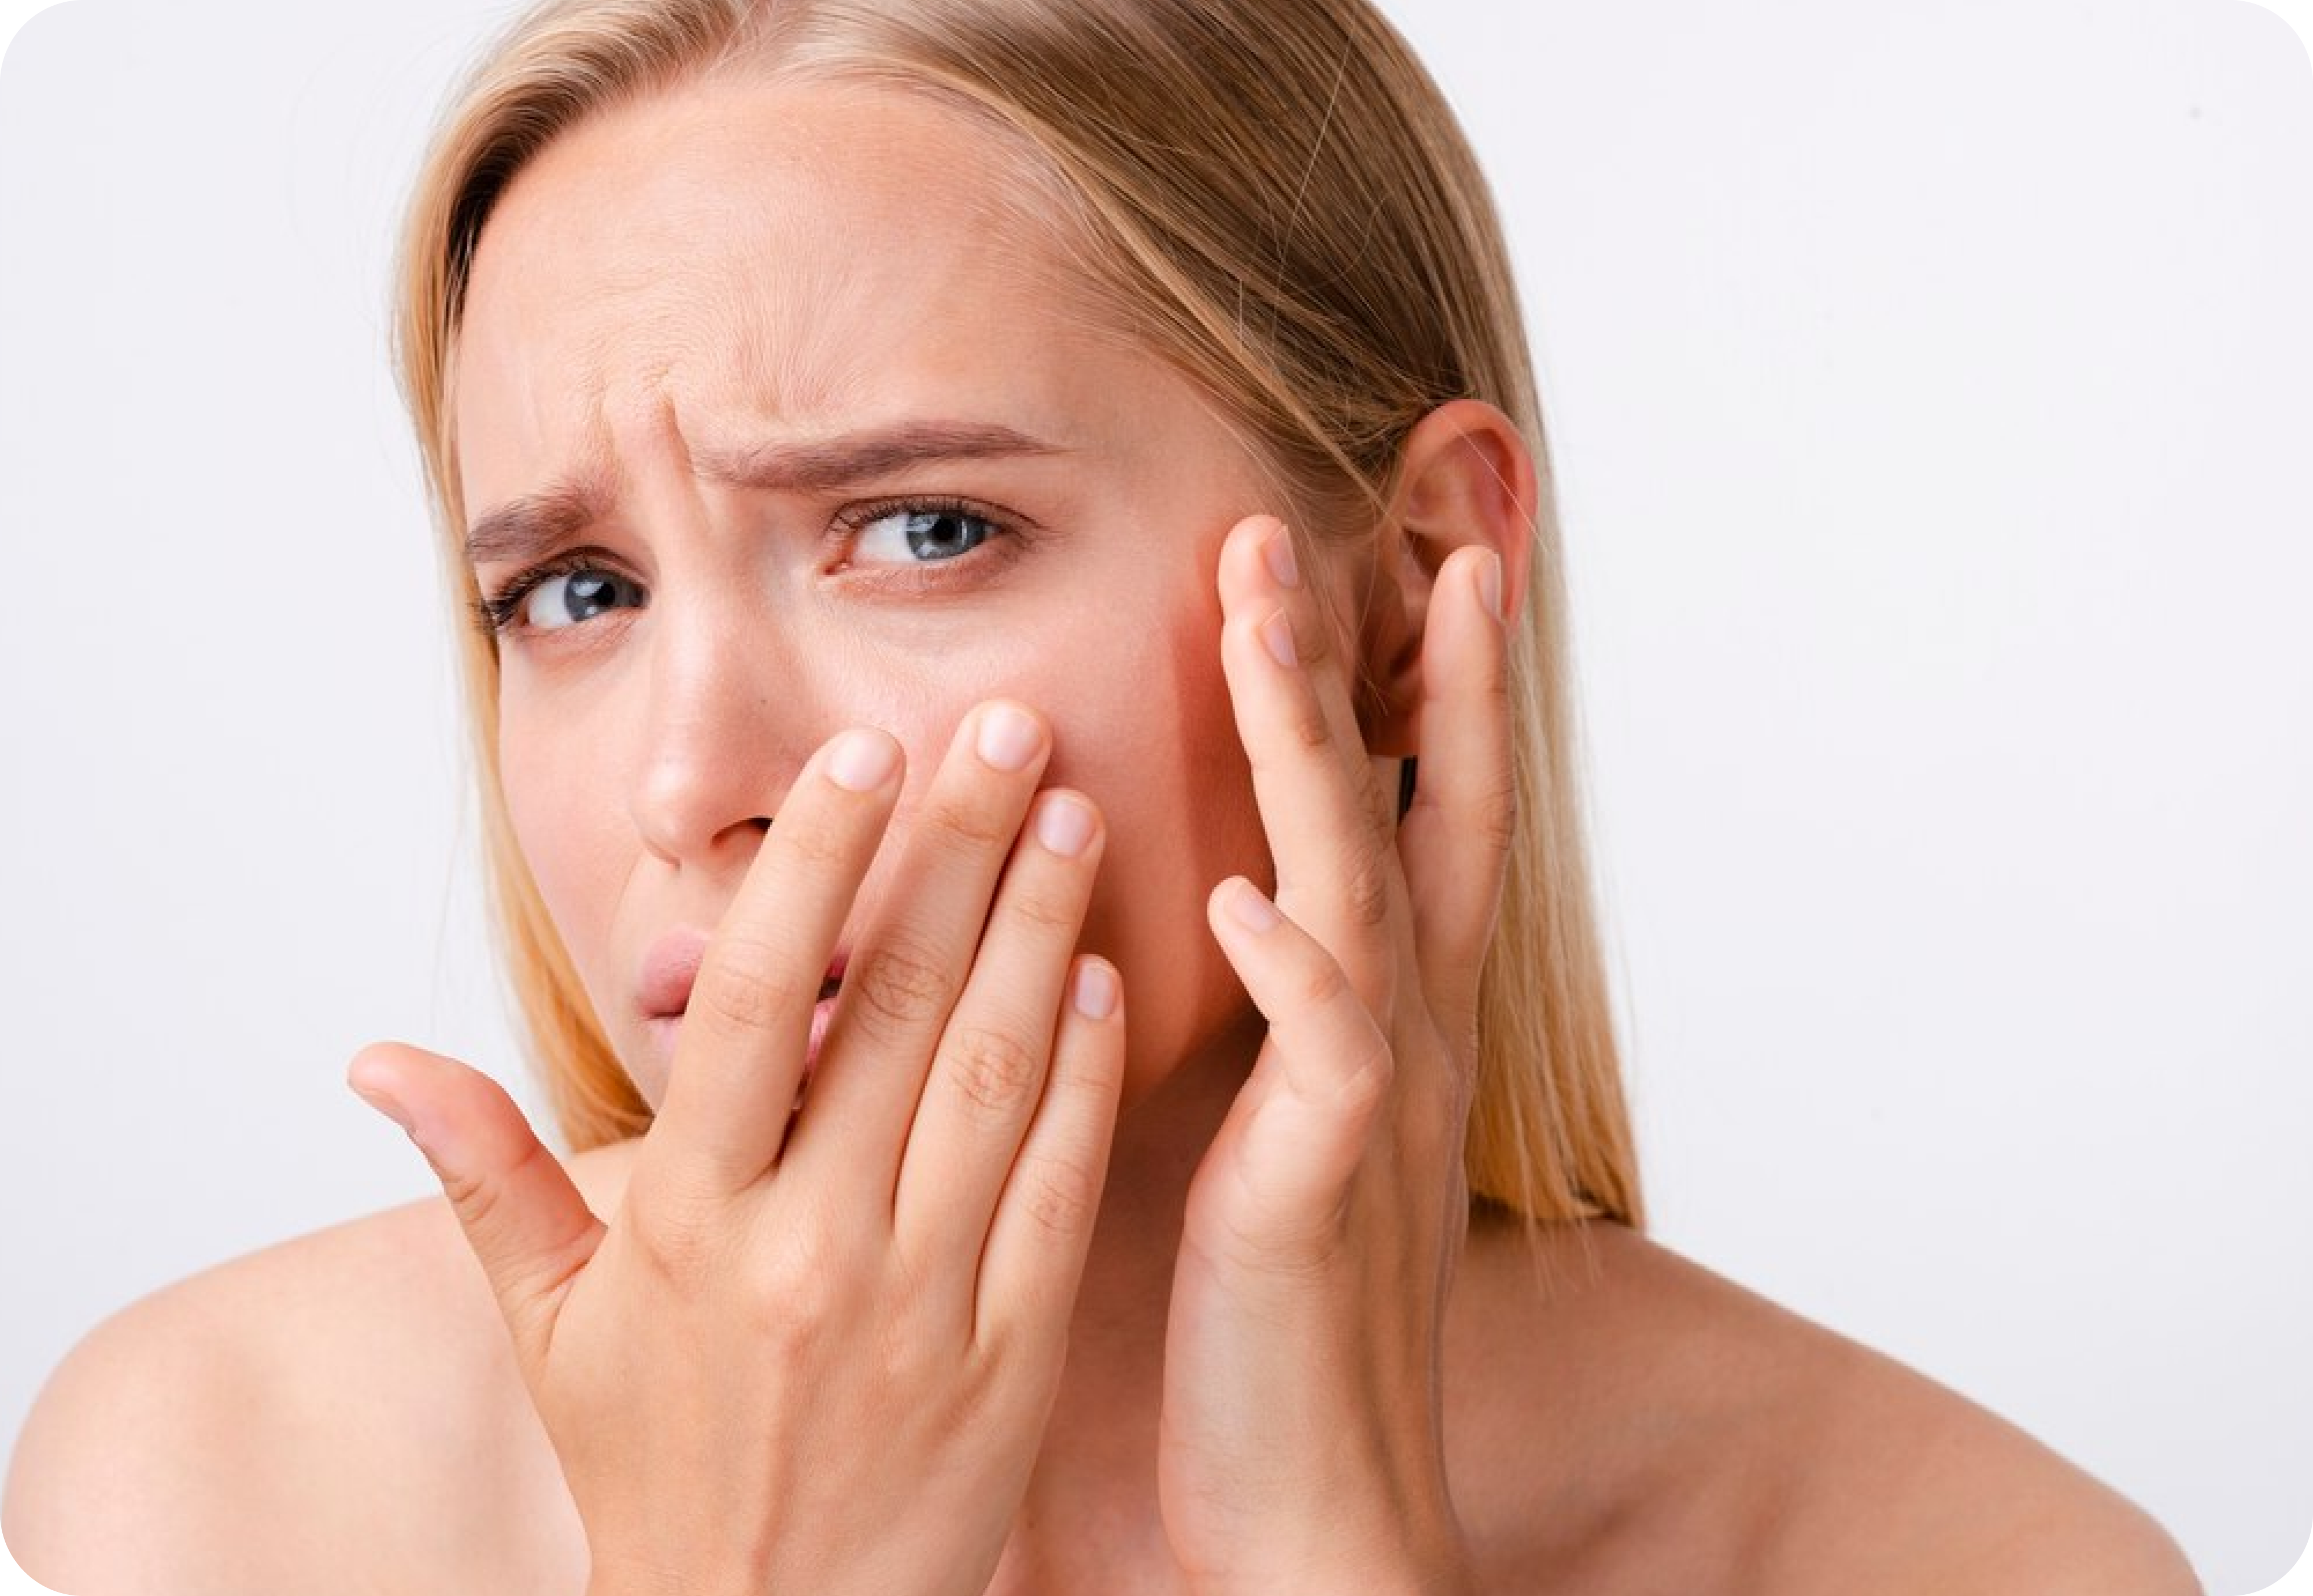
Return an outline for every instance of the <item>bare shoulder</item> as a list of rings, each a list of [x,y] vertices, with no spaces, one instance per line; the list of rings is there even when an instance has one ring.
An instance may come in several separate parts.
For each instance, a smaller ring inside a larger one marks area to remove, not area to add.
[[[1763,1563],[1782,1565],[1766,1585],[1790,1590],[1855,1589],[1859,1580],[1883,1591],[1998,1596],[2190,1596],[2201,1587],[2172,1539],[2134,1503],[2006,1420],[1892,1360],[1762,1302],[1758,1336],[1785,1341],[1781,1422],[1767,1430],[1782,1453],[1767,1504],[1786,1530],[1778,1559],[1763,1546]]]
[[[354,1221],[224,1264],[147,1297],[97,1327],[49,1377],[17,1443],[4,1503],[6,1540],[27,1573],[77,1596],[119,1592],[288,1590],[291,1577],[327,1567],[328,1546],[380,1546],[379,1484],[426,1488],[408,1462],[432,1443],[446,1447],[488,1384],[492,1353],[457,1268],[457,1234],[444,1205],[426,1203]]]
[[[499,1512],[509,1495],[552,1486],[551,1456],[526,1402],[489,1294],[445,1204],[434,1199],[355,1221],[224,1264],[136,1302],[92,1330],[48,1379],[17,1442],[1,1510],[7,1545],[28,1574],[76,1595],[394,1590],[417,1559],[463,1556],[469,1568],[497,1566],[506,1551]],[[363,1548],[363,1568],[347,1569],[347,1548]]]
[[[1487,1384],[1507,1376],[1521,1401],[1471,1407],[1482,1415],[1519,1408],[1579,1442],[1592,1466],[1579,1481],[1538,1455],[1519,1459],[1499,1416],[1472,1420],[1492,1442],[1470,1471],[1482,1480],[1532,1479],[1520,1468],[1543,1469],[1541,1490],[1514,1489],[1505,1524],[1532,1523],[1555,1508],[1562,1526],[1534,1539],[1513,1532],[1500,1537],[1512,1589],[1555,1589],[1543,1569],[1589,1568],[1592,1589],[1677,1587],[1695,1592],[1938,1592],[1938,1596],[2191,1596],[2201,1588],[2173,1541],[2135,1505],[2006,1421],[1904,1366],[1809,1322],[1618,1226],[1594,1225],[1552,1239],[1532,1263],[1499,1240],[1472,1285],[1486,1329],[1456,1331],[1461,1357],[1484,1365]]]

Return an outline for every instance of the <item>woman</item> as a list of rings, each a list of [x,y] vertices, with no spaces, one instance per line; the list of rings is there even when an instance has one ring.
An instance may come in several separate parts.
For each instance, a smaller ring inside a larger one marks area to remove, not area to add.
[[[413,207],[404,370],[459,575],[479,613],[468,657],[510,955],[575,1156],[565,1174],[494,1087],[450,1061],[382,1047],[356,1061],[354,1087],[411,1132],[450,1195],[228,1267],[108,1326],[57,1380],[18,1452],[9,1539],[29,1570],[67,1590],[336,1588],[350,1546],[378,1589],[2190,1589],[2164,1538],[2103,1489],[1959,1400],[1687,1266],[1644,1241],[1570,794],[1553,542],[1532,388],[1487,199],[1445,110],[1386,28],[1354,5],[1138,6],[1117,2],[855,14],[840,5],[564,4],[523,23],[454,113]],[[85,1440],[114,1404],[148,1412],[145,1451],[104,1457]]]

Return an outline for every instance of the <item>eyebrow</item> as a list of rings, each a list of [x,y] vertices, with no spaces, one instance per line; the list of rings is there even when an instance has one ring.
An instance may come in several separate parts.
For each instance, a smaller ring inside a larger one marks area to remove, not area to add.
[[[694,472],[702,479],[759,490],[826,491],[888,477],[919,465],[964,460],[1066,454],[1069,450],[999,425],[938,421],[904,423],[840,436],[703,450],[694,455]],[[496,507],[471,524],[463,543],[471,566],[529,562],[575,536],[606,514],[606,496],[597,485],[567,481]]]
[[[601,518],[603,499],[595,489],[566,483],[537,495],[524,496],[496,508],[473,522],[464,539],[466,560],[474,569],[496,563],[530,563]]]

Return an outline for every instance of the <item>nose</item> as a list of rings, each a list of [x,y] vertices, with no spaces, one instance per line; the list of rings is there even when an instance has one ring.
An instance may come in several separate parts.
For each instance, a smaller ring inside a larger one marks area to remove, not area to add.
[[[656,609],[643,664],[648,673],[645,737],[631,790],[631,815],[643,845],[651,853],[676,866],[744,869],[800,767],[818,740],[813,731],[820,718],[780,639],[781,629],[731,603],[685,607],[671,604]]]

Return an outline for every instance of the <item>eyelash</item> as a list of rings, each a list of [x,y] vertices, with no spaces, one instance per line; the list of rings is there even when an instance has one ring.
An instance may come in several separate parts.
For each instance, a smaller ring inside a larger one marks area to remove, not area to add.
[[[834,519],[849,544],[875,522],[893,515],[909,514],[963,516],[987,524],[992,533],[987,542],[950,560],[925,562],[916,567],[876,568],[880,579],[926,583],[940,579],[932,573],[940,568],[977,561],[996,542],[1018,542],[1032,535],[1022,519],[975,500],[944,496],[893,498],[845,507]],[[523,607],[532,592],[548,580],[588,571],[619,569],[607,551],[590,547],[567,551],[519,571],[494,593],[480,595],[473,604],[474,622],[487,636],[497,639],[520,629]],[[844,571],[854,569],[846,563],[834,568]]]
[[[902,496],[847,507],[835,518],[835,523],[853,545],[872,524],[893,515],[921,515],[963,517],[986,524],[991,535],[974,549],[950,560],[887,567],[854,568],[846,561],[836,569],[874,569],[881,579],[923,582],[939,580],[932,572],[990,558],[994,544],[1022,542],[1032,533],[1024,519],[977,500],[946,496]]]
[[[617,564],[604,550],[591,547],[565,551],[519,571],[495,593],[481,595],[473,604],[474,620],[487,636],[498,637],[518,630],[524,604],[535,589],[552,578],[595,570],[617,570]]]

